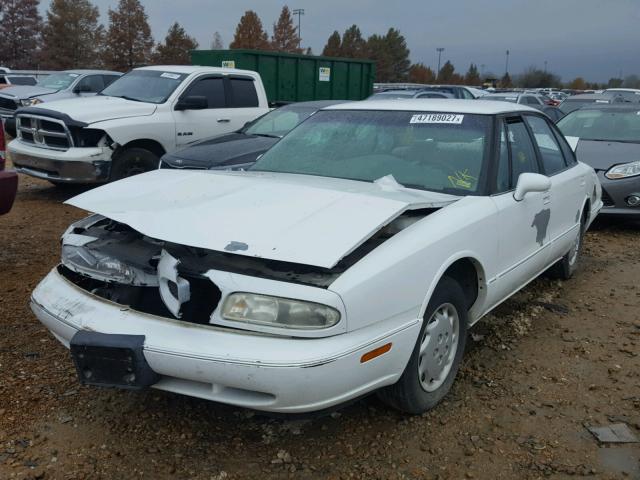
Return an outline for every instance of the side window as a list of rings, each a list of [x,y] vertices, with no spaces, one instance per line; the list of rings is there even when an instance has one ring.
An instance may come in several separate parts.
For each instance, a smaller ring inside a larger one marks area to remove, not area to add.
[[[253,79],[230,78],[231,92],[232,90],[231,99],[231,103],[229,106],[232,108],[244,108],[259,107],[259,102]]]
[[[102,78],[103,78],[104,86],[105,88],[115,81],[119,77],[115,75],[103,75]]]
[[[552,129],[556,139],[559,144],[564,156],[565,162],[570,166],[577,164],[577,160],[575,154],[561,132],[559,132],[557,128]]]
[[[209,77],[198,80],[190,86],[185,96],[203,96],[207,98],[209,109],[222,108],[226,107],[224,80],[222,77]]]
[[[510,171],[509,152],[509,148],[505,126],[501,123],[500,130],[499,159],[497,174],[496,189],[496,193],[501,193],[510,190],[511,186],[510,180],[511,178]]]
[[[507,139],[510,147],[511,157],[511,185],[516,186],[519,175],[528,172],[535,173],[539,173],[539,169],[535,151],[530,135],[522,119],[518,118],[507,119]]]
[[[7,82],[6,78],[3,74],[1,77],[0,75],[0,84],[6,84]]]
[[[566,168],[564,157],[556,139],[545,119],[535,116],[526,115],[526,120],[533,133],[537,145],[541,155],[544,171],[546,175],[551,175]]]
[[[96,93],[100,91],[104,88],[104,83],[101,75],[90,75],[80,80],[77,87],[81,92]]]
[[[473,99],[475,98],[470,92],[463,88],[462,91],[464,99]]]

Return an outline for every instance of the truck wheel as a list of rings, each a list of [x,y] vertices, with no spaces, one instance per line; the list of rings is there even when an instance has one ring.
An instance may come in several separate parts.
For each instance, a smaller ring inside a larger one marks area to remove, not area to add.
[[[426,310],[422,327],[409,361],[401,377],[397,383],[381,390],[378,395],[384,402],[397,409],[412,414],[420,414],[436,406],[449,391],[454,381],[465,350],[467,331],[467,319],[466,300],[463,290],[456,281],[448,277],[443,277],[433,293]]]
[[[119,153],[113,160],[111,168],[110,180],[113,181],[128,177],[149,171],[157,169],[159,164],[159,158],[153,153],[146,149],[133,147],[135,148],[129,148]]]

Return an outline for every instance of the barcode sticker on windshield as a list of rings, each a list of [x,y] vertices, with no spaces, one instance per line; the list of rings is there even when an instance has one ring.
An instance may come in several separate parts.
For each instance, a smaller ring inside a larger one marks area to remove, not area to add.
[[[421,124],[425,123],[430,124],[462,124],[465,115],[456,114],[436,113],[434,114],[416,114],[412,116],[410,120],[410,124]]]
[[[178,74],[165,72],[160,75],[160,76],[164,78],[174,79],[175,80],[180,78],[180,75]]]

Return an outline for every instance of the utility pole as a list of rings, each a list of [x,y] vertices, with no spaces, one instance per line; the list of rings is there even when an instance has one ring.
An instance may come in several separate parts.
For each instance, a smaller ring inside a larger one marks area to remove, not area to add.
[[[547,73],[547,63],[548,63],[545,59],[544,64],[544,72]]]
[[[438,53],[438,66],[436,74],[437,78],[438,77],[440,73],[441,59],[441,55],[445,48],[441,47],[436,48],[436,49]]]
[[[292,12],[294,16],[297,15],[298,17],[298,41],[299,39],[298,46],[299,50],[301,47],[301,16],[305,14],[305,10],[303,9],[294,9]]]
[[[506,58],[505,71],[505,75],[508,75],[509,65],[509,59],[510,51],[508,50],[506,50]]]

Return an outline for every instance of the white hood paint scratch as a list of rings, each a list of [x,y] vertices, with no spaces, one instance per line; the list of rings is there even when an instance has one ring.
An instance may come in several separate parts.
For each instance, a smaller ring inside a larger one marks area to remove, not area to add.
[[[234,172],[157,170],[97,188],[70,199],[67,203],[121,222],[150,237],[184,245],[274,260],[331,268],[385,225],[408,209],[440,207],[457,200],[454,196],[407,189],[388,191],[373,183],[297,175],[250,172]]]

